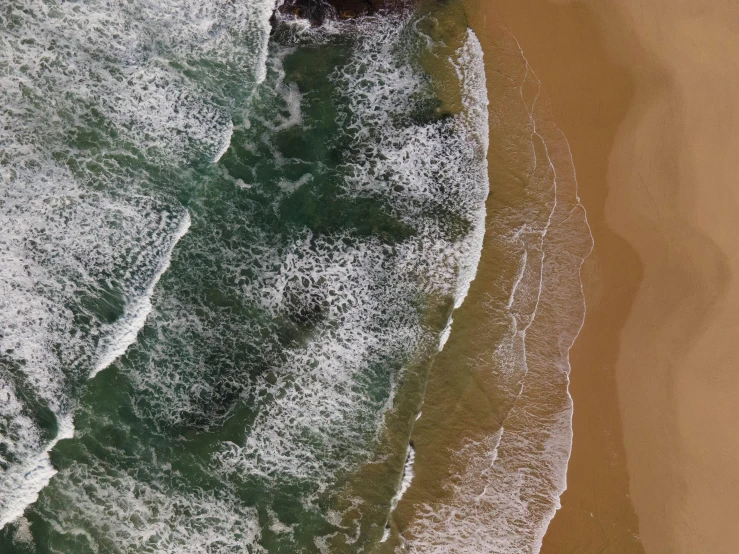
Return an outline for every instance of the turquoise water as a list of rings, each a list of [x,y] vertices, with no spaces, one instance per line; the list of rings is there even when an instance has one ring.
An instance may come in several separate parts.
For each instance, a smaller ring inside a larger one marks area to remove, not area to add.
[[[487,191],[485,90],[479,48],[472,34],[453,60],[466,108],[459,113],[445,110],[420,59],[437,45],[424,31],[430,12],[338,23],[311,30],[300,21],[269,23],[274,5],[258,1],[71,2],[11,0],[0,9],[2,134],[0,211],[0,552],[129,553],[328,552],[338,536],[355,551],[371,549],[383,537],[382,523],[356,529],[343,526],[341,509],[353,476],[372,457],[388,416],[402,394],[407,369],[435,355],[453,307],[462,301],[479,259]],[[389,512],[396,485],[378,503]],[[377,510],[355,498],[354,510]],[[402,460],[389,479],[400,479]]]

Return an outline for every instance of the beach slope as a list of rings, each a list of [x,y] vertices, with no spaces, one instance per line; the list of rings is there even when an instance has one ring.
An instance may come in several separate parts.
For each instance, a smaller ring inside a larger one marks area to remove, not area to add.
[[[739,476],[736,471],[739,437],[731,428],[739,418],[736,393],[739,388],[739,351],[734,340],[739,289],[733,277],[739,269],[736,216],[739,199],[736,181],[739,170],[738,144],[739,13],[732,2],[611,1],[555,2],[540,0],[497,0],[494,10],[516,37],[550,98],[555,118],[570,142],[584,204],[595,239],[595,250],[584,271],[588,313],[582,333],[572,352],[572,392],[574,400],[574,440],[566,493],[544,541],[543,552],[620,552],[675,553],[739,551]]]

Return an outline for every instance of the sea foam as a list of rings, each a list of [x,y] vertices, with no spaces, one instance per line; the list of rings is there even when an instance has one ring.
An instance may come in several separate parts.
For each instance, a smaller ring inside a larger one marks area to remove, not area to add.
[[[460,304],[475,273],[484,227],[487,169],[485,161],[486,121],[484,83],[479,67],[466,68],[464,54],[459,61],[466,94],[482,103],[462,116],[418,125],[402,120],[424,93],[424,77],[403,50],[406,37],[403,18],[370,18],[348,29],[355,34],[354,51],[348,63],[335,71],[334,78],[341,100],[349,145],[356,154],[347,159],[342,193],[351,198],[382,197],[400,220],[410,222],[419,230],[418,237],[389,247],[374,239],[352,239],[353,247],[347,247],[341,234],[330,241],[309,234],[285,249],[280,262],[259,262],[260,267],[276,267],[273,273],[253,282],[247,290],[261,297],[262,306],[279,313],[296,290],[301,298],[320,298],[326,322],[305,347],[289,351],[288,362],[276,368],[277,383],[258,382],[249,397],[273,399],[258,414],[243,443],[227,443],[218,459],[229,474],[258,475],[265,479],[297,479],[316,482],[317,491],[326,489],[338,473],[370,454],[368,439],[380,433],[386,402],[373,401],[367,393],[369,369],[394,357],[405,359],[424,349],[438,348],[439,332],[428,333],[420,326],[418,310],[413,307],[415,290],[451,297],[453,304]],[[441,228],[445,221],[430,214],[443,205],[471,222],[471,231],[451,240]],[[394,373],[383,377],[395,384],[402,374]],[[284,72],[278,71],[277,87],[283,87]]]
[[[262,539],[288,545],[320,517],[314,543],[330,550],[327,528],[337,529],[342,515],[324,509],[341,479],[371,457],[407,365],[436,353],[446,331],[426,323],[424,309],[459,307],[475,274],[482,239],[487,191],[485,94],[474,42],[459,53],[457,72],[473,105],[462,115],[411,117],[420,102],[434,99],[413,47],[413,27],[406,16],[379,17],[303,32],[267,49],[271,3],[171,1],[155,4],[139,2],[103,11],[97,3],[62,7],[60,22],[50,16],[27,24],[39,38],[60,37],[69,75],[60,80],[69,104],[42,107],[59,127],[17,141],[17,155],[39,156],[44,174],[31,163],[22,183],[35,183],[36,205],[18,185],[4,215],[27,214],[4,254],[12,261],[14,294],[2,350],[19,363],[36,393],[55,414],[84,414],[87,427],[75,441],[75,461],[61,469],[33,508],[60,540],[78,540],[103,552],[111,543],[125,552],[259,552]],[[341,127],[326,140],[339,167],[311,161],[304,152],[284,152],[285,137],[304,135],[324,120],[311,119],[311,102],[326,101],[288,81],[287,59],[302,47],[345,41],[347,56],[328,77]],[[331,193],[351,207],[373,201],[398,231],[394,237],[346,226],[311,226],[285,214],[284,204],[330,179],[338,183]],[[54,442],[20,405],[8,418],[20,427],[15,445],[24,460],[46,452]],[[88,412],[104,374],[91,381],[89,399],[76,405],[89,376],[115,362],[126,351],[129,355],[117,365],[116,405],[100,402],[98,414]],[[80,131],[80,144],[67,145],[66,108],[80,118],[93,117]],[[28,77],[39,96],[66,97],[44,90],[41,63]],[[288,519],[267,501],[281,495],[292,502]],[[411,448],[398,492],[411,485],[414,453]],[[86,133],[102,130],[97,149],[85,144]],[[213,163],[219,167],[199,179],[192,168]],[[137,423],[126,429],[120,412]],[[123,450],[136,466],[120,463]],[[354,529],[338,531],[354,541]],[[93,323],[78,327],[79,315]],[[28,55],[46,56],[41,46]],[[14,123],[19,137],[26,123]],[[96,59],[114,60],[101,68]],[[64,156],[48,154],[58,146]]]
[[[51,4],[34,0],[12,0],[4,8],[13,25],[3,25],[0,59],[5,70],[0,78],[0,98],[5,108],[0,117],[3,126],[0,207],[0,388],[8,401],[0,413],[5,453],[0,489],[0,520],[3,526],[22,512],[54,475],[47,454],[59,440],[71,437],[74,405],[86,379],[114,361],[133,343],[151,308],[150,297],[190,219],[160,176],[166,173],[185,189],[191,180],[182,165],[201,158],[218,157],[231,123],[227,108],[212,101],[234,77],[241,80],[244,95],[262,78],[273,2],[139,2],[111,5],[105,2]],[[196,81],[175,68],[238,58],[240,71],[223,80]],[[49,410],[57,420],[55,432],[41,427],[39,411]]]

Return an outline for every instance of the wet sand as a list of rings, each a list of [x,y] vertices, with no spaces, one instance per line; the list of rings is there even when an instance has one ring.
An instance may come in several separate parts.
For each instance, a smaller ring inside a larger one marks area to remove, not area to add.
[[[539,544],[563,491],[570,441],[571,398],[568,392],[568,351],[583,322],[584,308],[579,268],[593,245],[582,207],[578,202],[572,161],[566,139],[553,123],[549,102],[512,36],[499,24],[492,24],[482,44],[486,56],[485,69],[489,97],[490,147],[488,153],[490,192],[487,202],[486,232],[477,275],[462,306],[455,313],[450,337],[430,368],[421,414],[410,435],[415,447],[414,479],[391,517],[388,552],[404,542],[409,552],[528,552]],[[433,14],[436,27],[447,43],[459,24],[466,32],[468,17],[456,13],[453,2]]]
[[[739,13],[730,1],[716,3],[624,0],[583,2],[551,2],[544,0],[497,0],[495,7],[489,2],[467,2],[470,23],[484,43],[485,20],[498,14],[517,39],[551,99],[555,119],[569,141],[578,175],[580,197],[586,207],[596,246],[584,269],[588,316],[571,355],[571,390],[574,400],[574,441],[568,476],[568,490],[544,540],[542,552],[677,553],[739,551],[739,474],[736,463],[739,453],[739,437],[732,427],[738,421],[739,353],[734,340],[739,289],[731,277],[739,268],[737,232],[739,156],[738,149]]]

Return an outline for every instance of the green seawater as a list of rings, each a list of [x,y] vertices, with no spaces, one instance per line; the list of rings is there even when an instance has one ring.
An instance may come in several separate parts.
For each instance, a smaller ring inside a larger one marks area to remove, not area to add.
[[[0,479],[0,516],[11,518],[0,531],[0,553],[115,553],[370,552],[378,546],[402,474],[406,447],[381,469],[382,487],[363,496],[356,479],[389,433],[404,434],[421,398],[425,368],[436,352],[456,301],[461,301],[479,255],[487,187],[481,58],[440,43],[431,4],[412,14],[334,23],[315,30],[285,19],[269,27],[270,5],[166,2],[153,6],[135,1],[110,9],[105,2],[12,1],[1,15],[3,76],[18,86],[6,90],[3,117],[9,137],[3,158],[0,251],[5,262],[0,342]],[[438,83],[421,62],[429,55],[444,56],[466,105],[450,111],[437,96]]]

